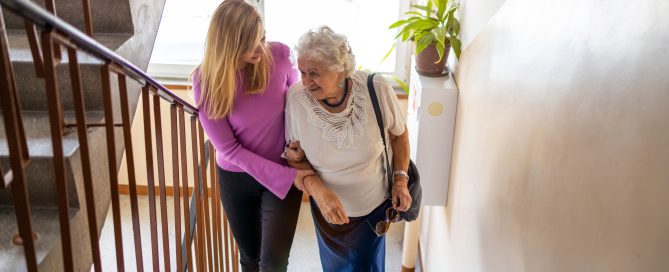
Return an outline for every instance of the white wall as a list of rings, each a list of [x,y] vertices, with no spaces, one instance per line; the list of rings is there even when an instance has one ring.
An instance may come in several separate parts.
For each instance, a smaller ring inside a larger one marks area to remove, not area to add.
[[[438,252],[440,256],[425,264],[430,271],[669,271],[669,110],[669,18],[664,15],[669,9],[669,2],[660,0],[641,0],[632,2],[620,0],[508,0],[480,31],[468,28],[464,38],[470,41],[458,65],[457,80],[460,91],[448,207],[422,214],[431,218],[428,226],[440,231],[429,242],[428,252]],[[499,2],[469,0],[465,8],[470,9],[475,1],[489,8]],[[464,10],[463,26],[469,23],[476,11]],[[476,31],[477,37],[467,36]]]
[[[486,25],[504,3],[506,0],[462,0],[461,3],[460,14],[459,12],[461,23],[461,34],[462,48],[464,49]]]
[[[420,241],[421,259],[424,271],[440,271],[447,266],[448,259],[444,258],[449,239],[444,235],[448,235],[443,230],[448,229],[448,220],[445,207],[436,206],[434,207],[424,207],[421,211],[420,223],[421,227]],[[486,25],[499,9],[504,4],[505,0],[461,0],[461,6],[459,12],[459,16],[461,24],[461,37],[463,51]],[[458,60],[455,59],[454,54],[450,54],[448,64],[457,74]]]

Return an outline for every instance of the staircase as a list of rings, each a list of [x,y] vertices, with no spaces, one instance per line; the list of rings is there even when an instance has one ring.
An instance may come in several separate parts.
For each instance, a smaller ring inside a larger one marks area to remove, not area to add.
[[[30,158],[30,162],[25,169],[33,229],[38,238],[35,242],[38,270],[43,271],[64,271],[58,209],[49,114],[45,80],[37,75],[23,19],[3,7],[2,14],[9,44],[9,55],[13,69]],[[91,6],[94,39],[144,71],[147,67],[157,32],[165,0],[106,0],[93,2]],[[75,124],[75,109],[69,71],[67,50],[62,49],[62,62],[55,68],[65,124],[63,142],[72,246],[74,255],[73,266],[75,271],[91,271],[92,258],[81,158],[81,151],[76,129],[66,124]],[[91,170],[95,199],[95,213],[99,235],[110,206],[110,190],[105,128],[100,126],[87,129],[88,144],[91,151]],[[11,243],[18,233],[17,218],[10,188],[0,188],[0,261],[0,271],[27,271],[23,247]],[[103,63],[99,59],[79,51],[77,55],[80,65],[86,117],[89,124],[100,124],[104,122],[101,70]],[[81,0],[60,0],[55,3],[56,15],[80,30],[85,31],[84,7]],[[0,166],[3,173],[8,173],[10,168],[8,143],[2,113],[0,111]],[[134,116],[142,85],[134,81],[128,79],[129,115]],[[124,149],[122,129],[115,129],[116,157],[120,158]],[[118,85],[116,80],[112,80],[113,107],[119,109]],[[115,123],[121,120],[120,110],[114,112]],[[115,166],[120,167],[121,160],[117,158]],[[44,6],[44,1],[33,1],[39,5]],[[3,4],[13,1],[2,0]]]

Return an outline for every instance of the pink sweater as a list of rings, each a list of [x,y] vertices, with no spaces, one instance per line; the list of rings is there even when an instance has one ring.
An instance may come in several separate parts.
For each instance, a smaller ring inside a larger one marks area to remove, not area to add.
[[[270,49],[273,56],[273,62],[271,66],[269,82],[265,91],[259,95],[245,95],[246,88],[239,84],[246,75],[244,69],[237,72],[237,88],[232,111],[227,117],[215,120],[209,118],[201,105],[199,116],[204,130],[217,151],[217,162],[219,167],[226,170],[236,172],[246,172],[279,198],[283,199],[291,187],[296,174],[296,170],[287,166],[286,161],[280,157],[285,145],[284,122],[284,111],[287,88],[297,81],[297,73],[290,60],[290,50],[286,45],[276,42],[270,42]],[[198,69],[193,75],[193,88],[195,101],[199,101],[201,91]]]

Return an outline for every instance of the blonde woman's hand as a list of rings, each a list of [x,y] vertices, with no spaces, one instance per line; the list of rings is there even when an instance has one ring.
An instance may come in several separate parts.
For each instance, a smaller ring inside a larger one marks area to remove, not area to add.
[[[294,162],[298,162],[303,161],[306,157],[304,150],[301,148],[300,143],[299,141],[295,141],[288,143],[285,149],[284,150],[283,157],[288,160]]]
[[[328,223],[337,225],[348,224],[349,220],[344,210],[343,205],[337,195],[322,184],[319,178],[318,180],[307,180],[305,183],[307,189],[311,194],[317,204],[320,211],[323,216]]]
[[[396,177],[394,180],[392,189],[391,198],[393,206],[396,210],[400,211],[404,211],[408,210],[411,204],[412,199],[408,189],[408,180],[404,177]]]

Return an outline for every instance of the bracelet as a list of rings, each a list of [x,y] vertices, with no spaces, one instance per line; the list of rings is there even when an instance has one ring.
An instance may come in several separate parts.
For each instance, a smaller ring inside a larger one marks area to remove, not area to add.
[[[393,176],[395,176],[399,175],[405,177],[407,181],[409,180],[409,176],[407,172],[403,170],[396,170],[394,171],[393,172]]]

